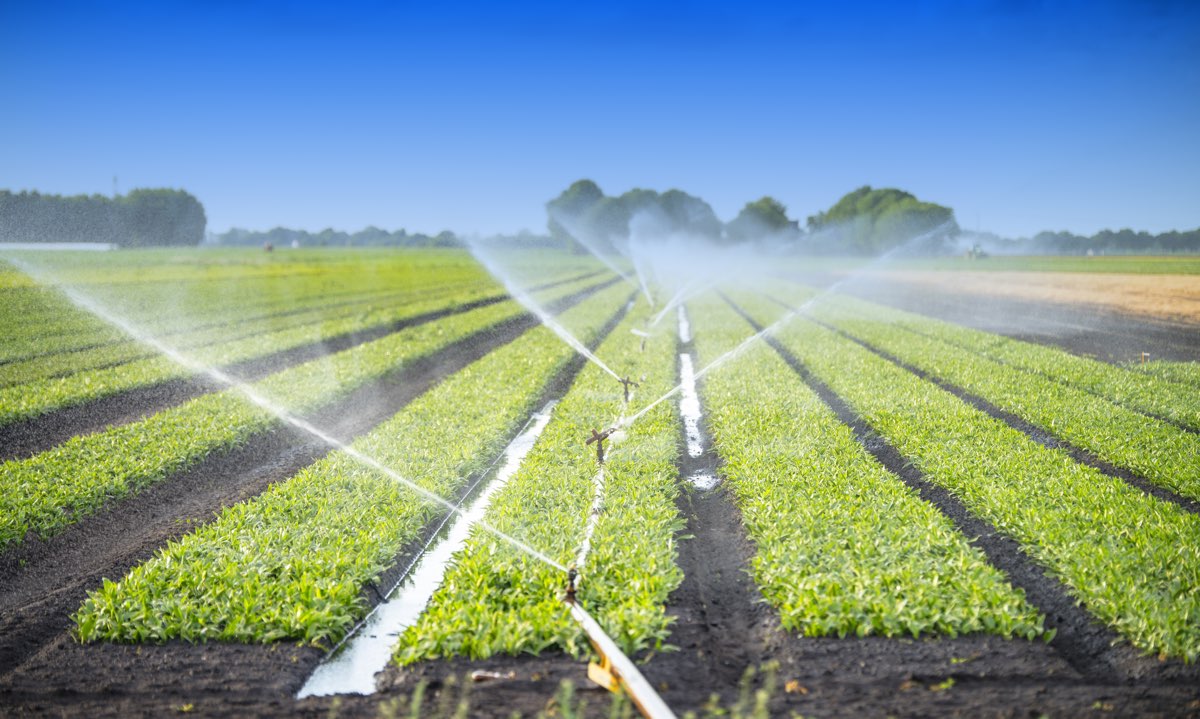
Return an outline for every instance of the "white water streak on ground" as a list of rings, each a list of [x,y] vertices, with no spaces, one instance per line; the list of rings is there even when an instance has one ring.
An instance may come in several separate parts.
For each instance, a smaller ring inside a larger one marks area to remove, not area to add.
[[[691,353],[680,353],[680,384],[681,388],[680,411],[684,421],[686,442],[689,456],[693,458],[700,458],[705,452],[705,440],[700,428],[702,413],[701,405],[696,386],[696,376]],[[687,479],[700,490],[709,490],[717,485],[718,479],[715,473],[704,470],[695,470]],[[692,338],[690,325],[685,308],[682,304],[678,311],[680,343],[689,344]]]
[[[438,533],[422,551],[412,568],[389,594],[387,601],[377,606],[359,626],[315,670],[298,694],[297,698],[338,694],[370,694],[376,692],[375,675],[386,667],[396,643],[404,630],[415,623],[443,582],[453,556],[463,548],[472,530],[485,514],[495,494],[505,486],[518,469],[549,421],[556,401],[552,401],[532,417],[532,424],[509,444],[505,451],[505,462],[495,477],[462,514],[456,515],[447,531]]]
[[[196,373],[201,373],[232,389],[279,420],[301,430],[368,467],[401,484],[423,498],[452,512],[461,513],[459,508],[408,479],[373,458],[339,440],[308,422],[292,414],[249,385],[216,368],[202,363],[140,328],[131,321],[115,313],[98,301],[72,288],[58,284],[57,288],[75,304],[150,346],[179,365]],[[566,568],[523,542],[481,521],[479,525],[499,538],[529,555],[565,573]],[[20,260],[11,260],[24,272],[46,284],[53,284],[40,277],[37,269]]]

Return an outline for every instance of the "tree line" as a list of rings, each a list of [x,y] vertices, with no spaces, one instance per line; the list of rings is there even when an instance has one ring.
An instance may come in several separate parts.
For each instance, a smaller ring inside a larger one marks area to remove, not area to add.
[[[464,243],[453,232],[444,231],[432,236],[420,233],[409,233],[405,230],[387,231],[371,225],[357,232],[349,233],[329,228],[316,232],[278,227],[265,231],[254,231],[238,228],[233,228],[223,233],[215,234],[210,237],[210,243],[224,246],[289,247],[464,247]]]
[[[1153,234],[1126,229],[1101,231],[1089,237],[1063,232],[1043,232],[1030,238],[1008,239],[988,234],[962,232],[951,208],[919,199],[903,189],[862,186],[844,195],[828,209],[807,217],[804,227],[787,216],[787,207],[770,195],[747,203],[733,220],[723,224],[705,200],[674,189],[662,193],[637,188],[617,196],[607,196],[594,181],[584,179],[576,182],[546,204],[548,232],[558,244],[611,252],[632,241],[678,237],[724,245],[751,243],[780,251],[832,255],[876,255],[890,251],[926,255],[954,254],[966,247],[973,254],[992,252],[1007,254],[1163,254],[1200,252],[1200,229]]]
[[[829,210],[807,218],[806,230],[788,216],[786,205],[769,195],[746,203],[735,218],[727,223],[721,222],[706,201],[675,189],[661,193],[637,188],[618,196],[606,196],[595,182],[584,179],[574,183],[546,205],[550,235],[564,242],[572,242],[607,251],[640,238],[651,240],[676,236],[727,245],[746,243],[764,244],[783,249],[821,253],[875,254],[906,243],[918,245],[914,249],[930,252],[942,251],[959,231],[951,209],[919,200],[903,190],[862,187],[844,196]]]
[[[676,236],[706,240],[715,243],[731,243],[768,238],[793,238],[800,233],[798,224],[787,217],[785,207],[775,199],[767,197],[748,203],[733,221],[722,224],[708,202],[674,188],[665,192],[636,188],[617,196],[607,196],[594,181],[583,179],[574,183],[546,204],[550,237],[568,244],[575,242],[607,251],[630,241]]]
[[[123,247],[176,246],[199,245],[205,237],[206,217],[202,204],[187,191],[170,189],[136,189],[125,195],[110,197],[99,195],[64,196],[27,191],[16,193],[0,189],[0,242],[43,243],[108,243]]]
[[[989,252],[1005,254],[1039,255],[1158,254],[1200,253],[1200,228],[1188,231],[1171,231],[1155,234],[1126,228],[1114,231],[1106,229],[1089,236],[1075,234],[1065,231],[1054,232],[1046,231],[1029,238],[1010,239],[989,235],[979,235],[979,244]]]

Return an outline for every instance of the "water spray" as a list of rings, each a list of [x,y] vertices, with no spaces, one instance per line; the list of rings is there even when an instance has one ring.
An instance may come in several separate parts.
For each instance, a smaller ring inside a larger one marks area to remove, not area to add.
[[[477,241],[467,241],[467,247],[472,254],[494,277],[498,278],[513,298],[537,316],[540,322],[551,330],[577,352],[619,381],[621,377],[601,360],[579,340],[554,319],[545,309],[524,290],[517,285],[511,276],[502,269],[494,257],[482,248]]]
[[[565,229],[576,242],[583,247],[598,260],[632,286],[639,287],[638,283],[603,254],[598,249],[590,240],[583,237],[588,233],[579,231],[578,224],[566,217],[560,212],[550,210],[551,217]]]
[[[72,288],[60,285],[56,286],[71,302],[153,348],[169,359],[192,372],[206,375],[240,394],[281,421],[306,433],[332,448],[342,452],[364,466],[377,471],[407,488],[428,501],[458,515],[465,515],[464,510],[406,478],[368,455],[338,440],[324,431],[284,409],[246,383],[217,368],[206,365],[192,358],[176,348],[145,332],[128,320],[115,314],[95,300]],[[566,567],[518,539],[481,520],[477,524],[498,538],[534,558],[565,573]],[[38,269],[19,259],[9,259],[12,263],[28,275],[45,284],[50,284]]]
[[[841,287],[855,279],[860,274],[888,261],[910,246],[943,231],[953,223],[947,222],[926,232],[914,237],[884,253],[864,266],[851,271],[847,275],[783,315],[773,323],[748,337],[732,349],[723,354],[695,373],[694,379],[698,381],[710,372],[722,366],[742,354],[755,343],[767,336],[775,333],[797,316],[804,313],[816,303],[822,301],[829,295],[837,292]],[[657,406],[683,390],[682,382],[630,417],[621,419],[618,427],[628,427]]]

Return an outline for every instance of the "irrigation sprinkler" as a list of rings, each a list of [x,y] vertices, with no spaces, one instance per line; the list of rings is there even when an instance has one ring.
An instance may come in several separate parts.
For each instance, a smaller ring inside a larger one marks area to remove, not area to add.
[[[597,462],[602,467],[604,463],[604,452],[603,443],[615,430],[615,428],[610,428],[602,432],[598,432],[594,429],[591,430],[592,436],[585,441],[587,445],[595,443],[597,452]]]
[[[600,661],[588,661],[588,680],[614,693],[622,691],[630,698],[641,714],[649,719],[675,719],[675,715],[631,661],[585,609],[579,603],[575,595],[574,583],[577,575],[573,567],[569,572],[569,582],[567,592],[563,600],[568,605],[572,619],[582,628]]]
[[[624,397],[624,401],[627,405],[630,400],[630,388],[639,386],[639,382],[634,381],[626,377],[627,378],[622,378],[618,381],[623,385]]]
[[[635,328],[631,329],[631,333],[641,338],[640,351],[645,351],[647,339],[650,335],[646,332]]]
[[[572,604],[576,602],[576,581],[578,576],[578,572],[574,564],[569,566],[568,573],[568,584],[565,597],[566,602]]]

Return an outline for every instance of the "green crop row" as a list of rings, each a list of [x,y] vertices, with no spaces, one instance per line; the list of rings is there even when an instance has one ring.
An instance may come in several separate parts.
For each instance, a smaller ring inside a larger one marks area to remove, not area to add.
[[[875,461],[843,423],[771,348],[760,342],[744,354],[706,377],[702,390],[710,428],[722,461],[721,476],[731,489],[757,551],[753,561],[754,576],[768,602],[778,610],[784,627],[807,636],[880,635],[884,636],[983,633],[1034,638],[1043,633],[1042,618],[987,560],[945,517]],[[695,339],[702,365],[715,359],[749,334],[749,326],[718,298],[693,303]]]
[[[487,286],[494,293],[500,288],[464,253],[416,252],[382,254],[349,252],[338,261],[329,253],[291,253],[266,260],[248,253],[192,252],[122,252],[103,257],[73,258],[70,254],[27,258],[40,278],[74,288],[156,336],[227,322],[269,308],[305,303],[309,297],[343,292],[351,286],[359,290],[404,288],[414,291],[451,285],[460,287]],[[121,338],[57,292],[45,287],[18,287],[4,293],[0,322],[6,338],[0,361],[86,347]],[[27,302],[13,302],[8,294],[21,295]]]
[[[427,302],[436,297],[446,297],[456,303],[483,291],[484,287],[464,288],[455,287],[432,293],[426,291],[360,295],[349,301],[329,302],[297,311],[282,311],[257,317],[245,317],[237,321],[185,332],[174,332],[159,337],[172,346],[190,352],[200,348],[217,357],[224,356],[221,346],[246,338],[266,336],[307,327],[313,337],[319,336],[323,326],[348,319],[358,318],[364,322],[396,306],[416,301]],[[32,358],[5,363],[0,374],[0,388],[107,368],[154,356],[157,350],[131,339],[125,339],[106,343],[86,349],[48,353]],[[264,345],[275,344],[278,340],[267,340]]]
[[[144,641],[173,639],[263,642],[289,638],[315,643],[336,642],[366,611],[362,592],[442,510],[383,474],[362,465],[345,453],[335,452],[253,500],[226,509],[216,521],[168,545],[117,583],[107,581],[90,595],[75,617],[82,640]],[[461,491],[469,478],[480,473],[530,412],[549,381],[568,362],[572,351],[546,328],[539,328],[477,361],[412,402],[397,415],[357,441],[352,446],[438,496],[449,497]],[[588,342],[630,292],[624,284],[602,292],[562,315],[562,323]]]
[[[1080,356],[1056,348],[1018,340],[847,297],[838,297],[836,303],[840,307],[879,322],[883,322],[957,346],[998,362],[1117,402],[1136,410],[1152,414],[1195,429],[1200,429],[1200,404],[1197,400],[1195,387]]]
[[[672,402],[663,402],[625,430],[625,436],[608,448],[604,474],[603,508],[591,539],[591,551],[581,569],[580,601],[625,651],[661,646],[670,626],[662,605],[681,580],[673,544],[681,523],[674,501],[678,491],[677,444],[681,429]],[[440,657],[536,653],[555,647],[578,654],[587,646],[561,599],[566,586],[566,575],[487,534],[476,531],[458,556],[426,611],[401,637],[396,656],[403,663]],[[597,467],[594,448],[583,443],[592,429],[602,429],[622,412],[622,386],[591,363],[582,372],[514,477],[493,499],[485,520],[565,566],[575,561],[585,537],[596,486]],[[639,352],[640,339],[629,332],[650,314],[639,298],[638,305],[596,352],[619,374],[642,378],[631,405],[637,406],[663,394],[675,384],[675,338],[668,332],[660,332]]]
[[[245,398],[239,391],[231,389],[197,398],[139,421],[90,435],[75,437],[53,449],[30,458],[0,463],[0,550],[23,539],[29,531],[45,538],[110,501],[132,494],[194,464],[215,451],[233,447],[277,424],[275,416]],[[332,402],[369,381],[398,371],[406,364],[522,313],[518,304],[508,300],[433,323],[427,323],[279,372],[253,385],[254,390],[293,414],[304,414]]]
[[[0,389],[0,427],[59,409],[79,405],[124,391],[153,385],[192,374],[190,370],[163,356],[156,355],[141,360],[96,370],[81,372]],[[197,348],[187,353],[199,363],[218,365],[228,364],[366,328],[361,317],[353,317],[317,326],[307,326],[247,337],[226,344]],[[455,305],[461,300],[458,296],[421,303],[409,303],[388,308],[371,318],[375,325]]]
[[[0,348],[0,362],[9,362],[36,357],[49,353],[108,343],[125,341],[127,337],[121,331],[76,307],[54,289],[47,287],[19,287],[0,290],[0,332],[5,339]]]
[[[1129,469],[1156,484],[1189,497],[1200,498],[1200,435],[1139,413],[1088,392],[1037,374],[1028,373],[943,341],[872,319],[864,319],[858,311],[843,311],[840,301],[822,304],[810,310],[811,316],[829,323],[927,373],[962,388],[1111,463]]]
[[[0,426],[136,388],[149,386],[191,374],[189,370],[164,357],[157,356],[117,366],[0,389]],[[246,337],[230,342],[198,348],[186,353],[201,364],[221,366],[300,346],[382,326],[432,311],[445,310],[480,298],[485,286],[447,297],[440,297],[420,302],[399,303],[376,308],[369,312],[331,321]],[[596,280],[584,280],[555,288],[556,297],[581,289],[582,283]]]
[[[1193,661],[1200,656],[1200,518],[1173,504],[1157,500],[1119,480],[1074,462],[1064,452],[1048,449],[943,390],[833,332],[797,318],[780,333],[781,340],[807,366],[934,483],[949,489],[971,511],[1020,543],[1024,551],[1060,580],[1087,610],[1143,650]],[[778,312],[778,307],[764,300],[739,298],[753,315],[764,319]]]
[[[1127,368],[1164,380],[1191,386],[1193,390],[1200,389],[1200,362],[1190,361],[1175,361],[1153,360],[1144,364],[1137,363],[1126,365]]]

